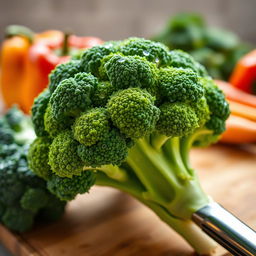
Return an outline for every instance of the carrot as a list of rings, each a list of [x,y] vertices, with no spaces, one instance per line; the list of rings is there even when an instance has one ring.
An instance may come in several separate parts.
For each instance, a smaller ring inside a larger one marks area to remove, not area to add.
[[[253,121],[256,121],[256,108],[250,106],[235,102],[235,101],[228,100],[230,107],[231,113],[235,115],[243,117]]]
[[[249,120],[248,119],[231,114],[226,123],[226,131],[222,134],[221,139],[222,142],[235,143],[233,144],[244,143],[255,143],[256,141],[256,122]]]
[[[224,93],[227,99],[240,103],[246,105],[256,108],[256,96],[254,96],[248,93],[242,91],[234,87],[229,83],[224,81],[219,80],[215,80],[215,81],[218,86]]]

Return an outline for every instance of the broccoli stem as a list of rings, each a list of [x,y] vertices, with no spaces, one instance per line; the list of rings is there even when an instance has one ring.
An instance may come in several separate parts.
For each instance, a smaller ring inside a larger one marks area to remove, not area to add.
[[[209,198],[202,190],[196,174],[194,170],[187,167],[188,163],[184,161],[181,152],[186,150],[179,138],[168,138],[168,140],[161,138],[158,139],[160,147],[152,146],[149,138],[145,138],[136,141],[135,145],[130,150],[125,163],[120,167],[108,165],[96,168],[97,172],[96,185],[109,186],[118,189],[131,195],[154,211],[158,216],[178,233],[181,234],[196,251],[201,254],[210,254],[217,244],[209,238],[191,221],[192,214],[199,209],[209,203]],[[157,140],[157,136],[155,136],[155,143]],[[89,169],[96,169],[91,167]]]
[[[200,128],[202,129],[197,129],[194,133],[188,136],[182,138],[181,141],[181,149],[180,154],[181,152],[182,159],[186,167],[186,168],[190,169],[189,160],[189,153],[193,145],[194,141],[196,141],[197,138],[203,135],[209,135],[213,133],[212,131],[204,128]]]
[[[127,172],[121,168],[117,166],[109,165],[105,165],[100,167],[95,168],[91,167],[85,167],[82,169],[87,170],[95,170],[95,169],[104,173],[109,177],[115,179],[113,180],[123,181],[127,180]]]
[[[163,221],[178,233],[195,249],[197,253],[205,255],[211,254],[215,249],[217,245],[214,241],[201,231],[199,227],[194,224],[191,220],[182,220],[175,217],[166,209],[160,205],[154,202],[149,201],[144,199],[144,187],[137,183],[132,179],[130,179],[124,182],[120,182],[116,180],[110,178],[103,173],[99,172],[97,174],[96,184],[102,186],[106,186],[115,188],[129,194],[148,207]]]
[[[156,150],[160,150],[161,148],[169,138],[169,137],[166,136],[161,134],[155,133],[151,135],[150,140],[151,144]]]
[[[136,142],[134,146],[130,149],[129,154],[126,160],[128,164],[133,170],[136,175],[142,183],[147,189],[147,191],[144,195],[146,199],[158,202],[165,204],[173,200],[174,193],[175,189],[174,188],[178,186],[178,182],[175,175],[170,169],[163,159],[163,154],[158,152],[153,148],[150,145],[146,140],[142,139]]]
[[[158,203],[169,210],[173,215],[183,219],[190,219],[191,215],[196,211],[209,203],[208,196],[203,191],[201,187],[196,174],[194,170],[186,168],[186,166],[183,162],[180,152],[180,142],[178,138],[172,138],[165,143],[161,150],[156,150],[144,139],[138,140],[135,144],[135,146],[130,149],[128,157],[126,160],[127,162],[146,189],[143,195],[145,200],[147,200]]]

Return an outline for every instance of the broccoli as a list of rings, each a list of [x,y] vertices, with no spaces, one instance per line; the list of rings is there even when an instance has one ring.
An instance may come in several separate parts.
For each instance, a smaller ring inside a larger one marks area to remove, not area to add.
[[[81,70],[80,61],[76,60],[73,60],[67,63],[60,64],[50,73],[49,78],[50,81],[49,86],[49,90],[52,94],[54,92],[60,82],[65,79],[72,77],[77,73],[78,73],[83,70]]]
[[[54,196],[48,191],[46,181],[40,178],[29,169],[27,161],[28,144],[34,139],[33,130],[29,118],[24,115],[21,111],[14,107],[8,111],[5,115],[0,118],[0,134],[5,136],[0,136],[0,220],[3,224],[14,231],[23,232],[31,228],[35,219],[44,208],[49,210],[42,215],[42,219],[56,219],[61,216],[64,210],[65,203]],[[38,168],[42,173],[46,173],[46,166],[40,166],[40,164],[45,165],[44,158],[43,155],[38,155],[38,162],[34,162],[33,168]],[[30,148],[30,150],[35,150],[35,154],[43,153],[44,151],[48,152],[48,147],[37,149]],[[54,200],[56,208],[52,207],[52,203],[51,200]],[[7,134],[11,140],[7,140]],[[38,139],[46,142],[43,138]]]
[[[37,97],[34,101],[34,103],[31,110],[32,114],[32,121],[34,126],[34,130],[37,136],[43,136],[48,134],[44,124],[44,119],[43,117],[45,112],[50,98],[50,94],[49,90],[43,90],[45,91],[40,94],[40,97]]]
[[[2,117],[0,119],[0,143],[3,144],[10,144],[15,143],[21,145],[32,142],[35,137],[34,131],[32,127],[32,123],[30,119],[30,118],[24,116],[22,112],[15,106],[14,106]]]
[[[33,172],[39,176],[40,177],[46,179],[51,173],[51,168],[49,164],[48,163],[48,159],[49,147],[52,141],[52,140],[47,137],[39,137],[34,140],[34,141],[32,145],[30,146],[29,151],[30,152],[27,157],[28,157],[29,168],[33,170]],[[29,158],[33,155],[33,156],[36,156],[36,160],[34,161],[33,161]]]
[[[81,55],[80,64],[84,71],[60,82],[50,97],[45,113],[40,117],[46,121],[50,115],[50,123],[54,123],[54,137],[48,135],[48,139],[43,136],[39,137],[32,143],[28,157],[31,168],[36,174],[46,179],[48,189],[63,201],[71,200],[78,194],[88,192],[93,184],[113,187],[128,193],[150,208],[164,221],[179,233],[200,253],[208,253],[216,244],[202,233],[191,220],[192,213],[209,203],[209,198],[202,190],[195,170],[189,166],[189,149],[194,146],[205,146],[216,141],[225,128],[225,122],[229,114],[229,108],[224,96],[204,70],[190,55],[181,51],[169,51],[162,44],[139,38],[132,38],[123,41],[107,43],[87,50]],[[44,168],[38,168],[38,163],[42,163],[44,157],[45,161]],[[67,116],[71,122],[65,122],[65,129],[62,125]]]
[[[197,61],[204,65],[211,76],[215,78],[228,80],[231,73],[234,68],[237,61],[244,55],[254,48],[253,47],[241,42],[235,34],[229,31],[217,28],[208,27],[205,20],[200,15],[191,13],[182,13],[176,15],[169,20],[163,30],[159,34],[154,36],[152,39],[165,44],[171,49],[180,49],[189,52],[195,59]],[[197,64],[192,64],[191,67],[194,70]]]
[[[62,80],[56,89],[51,96],[49,102],[51,106],[52,110],[53,118],[56,120],[65,120],[68,118],[76,117],[80,112],[84,111],[90,107],[91,103],[91,96],[94,89],[98,81],[94,76],[88,73],[77,73],[74,77],[67,79]],[[71,97],[74,100],[70,101]]]
[[[64,177],[64,178],[53,174],[49,179],[47,183],[47,187],[52,193],[57,195],[60,198],[64,200],[70,200],[74,199],[77,194],[81,194],[86,193],[95,182],[95,175],[93,175],[93,173],[89,171],[85,171],[79,176],[73,176],[73,178],[72,179]]]

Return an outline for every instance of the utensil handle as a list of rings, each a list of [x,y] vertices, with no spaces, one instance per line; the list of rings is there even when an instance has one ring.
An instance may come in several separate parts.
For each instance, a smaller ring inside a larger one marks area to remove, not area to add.
[[[201,227],[203,231],[213,238],[217,242],[225,248],[234,255],[239,256],[256,256],[256,235],[255,231],[250,228],[245,224],[217,203],[210,203],[193,214],[192,219],[195,223]]]

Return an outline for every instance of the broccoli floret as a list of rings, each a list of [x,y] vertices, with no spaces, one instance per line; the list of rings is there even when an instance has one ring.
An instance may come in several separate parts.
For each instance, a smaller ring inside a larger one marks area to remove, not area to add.
[[[50,174],[51,174],[51,168],[48,162],[49,146],[51,145],[51,141],[52,140],[47,137],[37,137],[31,145],[29,149],[27,159],[28,157],[29,168],[31,168],[35,174],[42,178],[46,180],[48,179]]]
[[[47,132],[45,130],[44,119],[43,117],[47,107],[50,97],[50,91],[47,89],[46,89],[34,100],[34,104],[33,104],[31,112],[32,112],[32,120],[35,132],[37,136],[46,136],[47,134]]]
[[[30,211],[17,207],[11,207],[6,210],[2,218],[2,223],[10,229],[13,230],[20,232],[24,232],[30,229],[32,226],[34,222],[34,213]]]
[[[130,56],[136,56],[145,57],[147,60],[156,64],[159,66],[164,66],[168,64],[169,64],[170,59],[169,50],[167,47],[162,44],[148,40],[140,38],[131,38],[129,39],[124,41],[123,43],[120,51],[125,55]]]
[[[196,14],[184,13],[180,14],[176,15],[171,19],[167,22],[166,26],[162,32],[158,35],[154,37],[154,40],[161,42],[165,44],[172,49],[181,49],[187,51],[197,48],[203,47],[205,41],[204,36],[205,23],[201,16]]]
[[[174,16],[168,21],[164,30],[153,38],[155,40],[163,43],[171,49],[180,49],[189,52],[195,59],[197,61],[204,65],[209,73],[214,78],[228,80],[238,60],[244,55],[254,48],[241,42],[236,35],[229,31],[217,28],[208,27],[203,17],[196,14],[187,13],[183,13]],[[199,70],[201,76],[208,76],[204,68],[199,67],[198,72]],[[196,67],[197,63],[193,66]]]
[[[71,61],[66,63],[60,64],[50,73],[49,78],[50,82],[49,83],[49,90],[52,94],[59,85],[62,80],[67,79],[82,71],[81,66],[81,62],[78,60],[71,60]]]
[[[114,43],[110,42],[102,45],[95,46],[85,51],[81,58],[81,64],[85,72],[89,72],[96,76],[99,75],[99,67],[100,69],[102,59],[108,55],[112,53],[113,53],[117,52],[119,43]]]
[[[97,79],[90,74],[86,73],[78,73],[72,78],[66,79],[61,82],[60,83],[57,88],[52,95],[50,99],[50,102],[54,119],[59,120],[64,119],[62,118],[69,117],[78,116],[80,112],[87,110],[91,106],[91,101],[90,97],[94,89],[97,84]]]
[[[0,119],[0,143],[3,144],[11,144],[15,141],[14,140],[13,132],[9,125],[5,119]]]
[[[232,50],[239,44],[239,40],[237,36],[233,33],[232,32],[217,28],[208,28],[208,29],[205,34],[205,39],[207,43],[207,46],[212,49],[222,51],[227,51]]]
[[[0,201],[8,206],[13,205],[17,202],[24,192],[26,188],[26,185],[19,179],[19,175],[16,170],[19,164],[18,157],[21,155],[17,154],[12,157],[8,157],[3,161],[1,161],[0,168]]]
[[[54,175],[48,180],[47,185],[48,189],[61,200],[67,201],[71,200],[75,198],[77,194],[83,194],[87,192],[88,192],[92,185],[94,185],[95,181],[95,174],[91,171],[87,170],[87,171],[82,172],[80,176],[73,176],[71,180],[71,178],[63,178],[56,175]]]
[[[106,73],[108,77],[110,82],[115,88],[120,89],[125,89],[131,87],[138,87],[147,88],[151,89],[155,87],[156,83],[157,75],[157,69],[155,65],[149,62],[145,59],[140,57],[135,56],[135,57],[128,56],[114,55],[105,65]]]
[[[154,130],[157,120],[158,120],[160,111],[154,104],[154,98],[147,92],[141,90],[137,88],[130,88],[125,90],[120,91],[111,97],[108,103],[107,109],[115,126],[119,128],[121,132],[132,138],[139,138],[144,136],[148,134]]]
[[[22,112],[15,106],[14,106],[5,114],[5,118],[11,129],[17,132],[18,132],[22,129],[22,125],[24,118],[24,116]]]
[[[108,81],[102,81],[97,84],[94,92],[92,100],[93,104],[93,106],[98,107],[104,107],[107,103],[110,98],[110,97],[116,90],[116,88]]]
[[[53,114],[53,111],[51,105],[48,105],[48,106],[45,111],[44,118],[44,125],[45,129],[51,138],[54,138],[59,132],[64,130],[68,128],[72,125],[73,121],[72,117],[67,117],[60,120],[56,120]]]
[[[200,75],[202,71],[200,70],[204,69],[199,65],[196,65],[196,63],[192,56],[185,52],[181,50],[173,50],[171,51],[170,52],[171,59],[170,62],[170,66],[178,68],[189,68]]]
[[[36,212],[41,208],[45,207],[47,204],[48,200],[48,196],[47,192],[43,189],[37,188],[31,188],[27,189],[21,198],[20,203],[22,208],[28,210],[32,212]]]
[[[212,114],[224,119],[225,120],[226,120],[230,113],[229,106],[226,100],[225,101],[225,96],[223,93],[214,82],[212,79],[208,78],[202,78],[201,81],[203,86],[205,90],[205,95],[207,102],[207,103]]]
[[[17,144],[22,145],[26,143],[30,143],[34,139],[35,135],[30,118],[29,117],[24,115],[18,108],[14,106],[14,107],[10,108],[0,120],[0,142],[3,142],[3,144],[9,144],[13,143]]]
[[[83,163],[77,153],[77,148],[79,144],[76,140],[74,140],[73,136],[71,131],[67,130],[60,133],[53,141],[49,148],[49,163],[51,167],[52,171],[61,177],[71,177],[74,175],[80,175],[80,174],[83,170]]]
[[[209,107],[207,103],[207,101],[205,97],[201,97],[198,102],[193,102],[191,105],[195,111],[198,118],[198,123],[201,128],[210,118],[210,112]]]
[[[160,108],[161,114],[156,127],[159,133],[163,134],[169,137],[176,137],[185,136],[194,132],[195,129],[199,127],[199,120],[195,111],[191,106],[185,103],[164,103],[164,104],[160,106]]]
[[[47,207],[49,216],[54,209],[48,209],[49,200],[58,199],[55,196],[51,195],[46,186],[46,182],[31,172],[28,166],[27,159],[28,149],[31,139],[23,140],[18,140],[18,143],[16,142],[17,134],[25,134],[24,130],[29,129],[32,129],[32,123],[28,122],[28,117],[23,114],[22,112],[15,108],[7,112],[7,114],[0,118],[0,124],[3,122],[8,125],[10,133],[13,138],[12,144],[0,144],[0,221],[9,228],[15,231],[22,232],[31,228],[35,219],[38,215],[38,212]],[[47,162],[49,146],[48,144],[40,153],[44,153],[45,157],[39,156],[37,151],[35,151],[35,144],[30,151],[34,151],[40,159],[35,160],[36,164],[35,166],[45,173]],[[56,200],[56,207],[63,206],[63,203],[58,203],[58,200]],[[44,138],[36,138],[37,146],[39,141],[44,141]],[[0,126],[0,132],[4,128]],[[46,149],[46,153],[42,152]],[[40,161],[41,166],[38,165]]]
[[[163,45],[143,39],[133,38],[121,42],[106,44],[85,51],[81,59],[81,68],[85,71],[61,82],[50,98],[50,107],[44,113],[45,126],[53,127],[54,132],[53,139],[49,146],[48,163],[53,174],[49,175],[47,183],[49,190],[63,200],[72,200],[77,194],[87,192],[94,183],[98,185],[114,187],[128,193],[149,207],[167,223],[184,236],[198,252],[207,254],[214,245],[195,228],[191,218],[194,213],[209,203],[209,198],[202,190],[195,170],[190,167],[189,160],[189,151],[192,146],[203,146],[212,142],[216,141],[217,135],[222,131],[229,112],[222,92],[218,90],[210,78],[205,74],[204,69],[187,54],[180,51],[169,52]],[[57,123],[51,126],[45,120],[52,120]],[[208,246],[199,246],[203,240]],[[67,117],[72,119],[72,125],[67,121]],[[62,126],[63,122],[69,125]]]
[[[20,154],[19,149],[20,151],[20,147],[16,144],[3,144],[1,145],[0,146],[0,160],[4,160],[7,158],[5,157],[10,157],[15,155],[17,154],[15,153]],[[16,157],[17,156],[13,157],[16,158]]]
[[[125,138],[115,129],[113,129],[103,137],[100,141],[95,144],[91,146],[87,146],[81,145],[78,146],[78,154],[83,161],[86,166],[97,167],[110,164],[115,165],[120,165],[124,161],[128,154],[128,149]]]
[[[225,99],[225,97],[223,93],[212,80],[213,79],[207,78],[201,78],[201,82],[205,90],[205,97],[207,101],[211,115],[211,118],[207,121],[206,126],[209,130],[213,130],[216,135],[221,133],[225,131],[225,122],[228,117],[230,113],[229,106]]]
[[[159,76],[159,87],[162,97],[166,98],[170,102],[179,102],[179,101],[183,102],[190,101],[195,102],[199,100],[204,94],[204,87],[200,84],[199,77],[196,73],[189,69],[175,68],[164,68],[160,69]]]
[[[110,129],[109,116],[105,108],[95,108],[86,112],[81,114],[76,120],[73,126],[73,134],[75,139],[82,144],[86,146],[90,146],[103,139]]]

